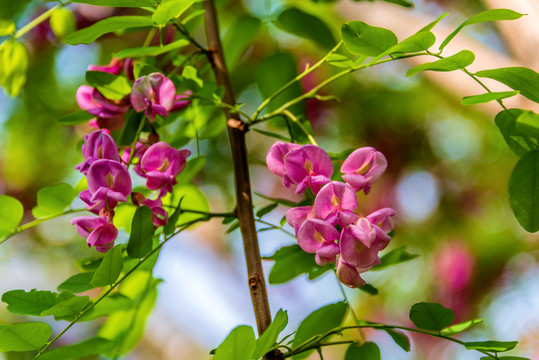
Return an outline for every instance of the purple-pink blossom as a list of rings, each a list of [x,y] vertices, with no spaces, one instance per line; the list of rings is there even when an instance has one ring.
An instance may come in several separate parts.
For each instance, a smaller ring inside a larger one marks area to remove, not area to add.
[[[78,233],[83,237],[87,239],[87,243],[89,247],[95,247],[96,250],[100,252],[106,252],[114,246],[114,242],[118,234],[118,230],[107,217],[102,217],[80,216],[81,217],[76,217],[71,220],[71,224],[76,226]]]
[[[109,73],[115,75],[120,75],[124,67],[123,60],[114,57],[108,65],[89,65],[87,69],[89,71],[100,71]]]
[[[97,160],[102,159],[107,159],[116,161],[120,161],[118,150],[115,142],[109,134],[102,130],[96,130],[91,133],[84,136],[84,143],[82,146],[82,154],[85,161],[75,167],[77,170],[86,175],[91,164]]]
[[[270,149],[266,157],[266,162],[269,169],[274,174],[283,178],[283,182],[284,186],[289,187],[292,183],[286,174],[286,171],[284,161],[284,157],[292,150],[301,148],[301,145],[290,143],[285,143],[278,141]]]
[[[146,186],[151,190],[161,189],[161,196],[168,192],[172,192],[173,187],[176,183],[176,176],[184,169],[186,162],[186,158],[192,153],[185,149],[179,150],[172,148],[167,142],[158,142],[149,147],[142,157],[140,163],[142,171],[147,180]]]
[[[286,219],[288,224],[293,227],[296,234],[296,236],[299,229],[305,220],[317,217],[313,206],[303,206],[301,207],[296,207],[289,209],[286,213]]]
[[[338,279],[345,285],[351,288],[355,288],[360,287],[365,285],[365,281],[360,275],[360,273],[357,268],[349,264],[340,256],[337,262],[337,271],[336,269]]]
[[[296,193],[302,193],[309,186],[315,195],[317,194],[321,186],[331,181],[330,177],[333,173],[333,165],[329,156],[324,150],[317,146],[308,144],[296,149],[289,151],[284,157],[284,166],[285,174],[293,184],[297,184]]]
[[[131,95],[130,97],[133,108],[138,112],[144,111],[150,122],[154,121],[156,115],[169,116],[168,112],[173,108],[176,98],[176,90],[172,81],[160,73],[152,73],[146,76],[143,76],[136,80],[132,88]]]
[[[341,226],[345,226],[352,223],[360,217],[355,212],[359,205],[356,193],[349,185],[341,182],[333,181],[324,186],[317,195],[314,201],[314,208],[319,218],[324,219],[328,222],[334,225],[338,224]]]
[[[125,113],[130,107],[122,101],[115,101],[107,99],[96,89],[86,85],[81,85],[78,89],[76,95],[76,100],[80,108],[97,117],[90,121],[90,125],[96,128],[105,128],[113,131],[119,129],[123,126]]]
[[[351,153],[343,163],[341,167],[341,171],[344,175],[341,177],[356,191],[363,191],[368,194],[372,186],[372,184],[376,182],[383,173],[387,167],[387,161],[384,155],[380,152],[371,147],[364,147],[358,149]]]
[[[316,253],[315,260],[319,266],[323,266],[330,262],[334,262],[337,254],[340,252],[338,241],[340,237],[340,234],[334,226],[322,220],[316,219],[309,219],[302,224],[297,234],[298,243],[303,250],[309,253]]]
[[[102,159],[93,162],[88,171],[87,176],[88,190],[82,192],[79,196],[83,201],[87,202],[87,208],[90,210],[98,211],[104,208],[111,209],[115,207],[118,202],[123,202],[127,201],[127,196],[131,193],[132,187],[131,179],[129,174],[125,167],[119,162],[111,160]]]

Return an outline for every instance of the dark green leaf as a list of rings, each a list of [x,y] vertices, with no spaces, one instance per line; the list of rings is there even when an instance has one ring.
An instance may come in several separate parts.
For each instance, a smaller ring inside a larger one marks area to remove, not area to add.
[[[62,213],[72,202],[75,196],[73,187],[64,183],[45,187],[39,190],[37,196],[37,207],[34,208],[32,212],[35,218],[48,216]]]
[[[0,71],[0,86],[4,87],[6,91],[10,96],[14,97],[18,95],[22,89],[26,81],[26,73],[28,66],[29,56],[28,51],[23,43],[9,40],[2,43],[0,47],[0,63],[2,67],[2,71]]]
[[[374,27],[360,21],[351,21],[342,25],[342,38],[347,49],[352,53],[358,55],[376,56],[395,45],[398,41],[396,36],[388,29],[378,27]]]
[[[91,283],[96,286],[105,286],[113,284],[121,273],[123,266],[123,262],[122,255],[123,245],[117,245],[108,251],[105,255],[100,265],[97,269],[92,279]]]
[[[402,246],[389,252],[381,257],[381,263],[373,267],[371,270],[375,271],[384,269],[390,266],[405,262],[418,257],[418,255],[406,252],[406,247]]]
[[[389,334],[396,344],[400,346],[404,351],[409,352],[410,350],[410,342],[408,337],[403,333],[402,332],[390,329],[385,329],[385,331]]]
[[[29,323],[22,323],[7,325],[0,327],[0,352],[15,351],[26,351],[37,350],[43,346],[48,340],[52,332],[52,330],[50,326],[44,323],[34,322]]]
[[[526,134],[519,131],[517,127],[517,118],[526,110],[516,109],[507,109],[509,110],[504,110],[496,115],[495,122],[510,149],[518,156],[522,156],[527,152],[531,150],[537,150],[539,147],[536,139],[530,137]]]
[[[315,266],[309,270],[308,275],[309,280],[311,280],[315,279],[319,277],[328,271],[329,271],[335,268],[335,264],[333,263],[328,263],[328,264],[322,267],[318,266],[319,265]]]
[[[337,44],[327,24],[318,17],[303,11],[294,7],[290,7],[282,11],[277,18],[276,25],[281,29],[287,32],[314,42],[324,48],[328,49],[332,48]]]
[[[166,25],[169,21],[175,17],[179,17],[182,13],[186,11],[189,7],[195,3],[195,0],[163,0],[156,10],[152,16],[153,21],[158,25]]]
[[[480,342],[465,342],[464,344],[467,350],[473,350],[490,351],[497,352],[504,352],[513,349],[518,343],[518,341],[482,341]]]
[[[84,110],[80,111],[64,116],[58,119],[57,122],[64,125],[77,125],[85,123],[94,118],[96,117]]]
[[[436,40],[434,34],[429,31],[422,31],[415,34],[392,46],[371,60],[370,64],[372,64],[381,58],[390,54],[401,53],[408,53],[417,52],[421,51],[426,50],[432,46]]]
[[[314,259],[314,255],[307,253],[300,248],[299,245],[292,245],[278,249],[271,258],[276,261],[269,275],[269,284],[279,284],[284,283],[303,273],[307,273],[314,267],[318,266]]]
[[[46,310],[57,304],[59,302],[58,297],[59,294],[49,291],[39,291],[33,288],[31,291],[27,292],[23,290],[14,290],[6,292],[2,296],[2,301],[8,304],[7,310],[15,314],[40,316],[42,311]]]
[[[271,347],[275,344],[279,335],[284,329],[288,323],[288,319],[287,312],[280,309],[275,316],[273,320],[268,327],[264,332],[256,341],[255,348],[252,358],[257,359],[261,358],[265,354],[269,351]]]
[[[14,230],[18,227],[23,217],[24,210],[22,204],[16,199],[10,196],[6,195],[0,195],[0,236],[6,235]]]
[[[475,59],[475,55],[470,51],[466,50],[463,50],[458,53],[449,57],[434,62],[422,64],[414,67],[408,70],[406,76],[412,76],[419,72],[424,71],[436,71],[445,72],[457,70],[464,68],[472,63]]]
[[[96,256],[94,257],[88,257],[77,259],[76,264],[79,269],[84,272],[89,271],[95,271],[98,267],[103,259],[102,256]]]
[[[491,92],[483,94],[464,97],[461,102],[462,105],[472,105],[489,102],[495,100],[499,100],[511,97],[519,94],[519,91],[507,91],[505,92]]]
[[[94,337],[78,343],[53,349],[44,353],[40,357],[41,360],[68,360],[85,358],[94,355],[98,355],[107,353],[115,348],[115,343],[107,339],[98,337]]]
[[[77,31],[68,35],[65,39],[66,42],[72,45],[81,44],[87,44],[91,43],[104,34],[127,29],[132,28],[147,27],[154,26],[154,23],[150,17],[146,16],[114,16],[106,18],[95,23],[90,26]]]
[[[113,57],[122,59],[125,58],[139,57],[150,56],[157,56],[170,51],[182,48],[188,45],[189,41],[185,39],[181,39],[163,46],[145,47],[141,47],[124,49],[118,52],[113,54]]]
[[[444,307],[441,304],[435,303],[420,302],[412,306],[409,316],[411,321],[419,328],[429,330],[438,331],[450,325],[454,320],[455,316],[452,310]]]
[[[113,294],[106,297],[98,303],[90,310],[83,315],[80,319],[80,321],[88,321],[104,316],[108,316],[116,312],[121,311],[126,311],[132,309],[134,306],[134,302],[129,298],[121,294]]]
[[[75,293],[79,293],[87,291],[96,287],[90,283],[94,275],[94,272],[82,272],[84,273],[79,273],[72,276],[66,280],[58,286],[57,290],[61,292],[64,291]]]
[[[278,205],[277,203],[272,203],[274,204],[270,204],[260,209],[256,212],[256,216],[259,218],[260,218],[274,210]]]
[[[73,0],[70,2],[100,6],[123,7],[150,7],[156,5],[156,0]]]
[[[339,303],[330,304],[316,310],[306,317],[299,325],[292,343],[294,347],[299,345],[316,335],[323,334],[341,325],[346,313],[347,305],[343,302],[337,302]],[[296,359],[302,358],[308,355],[308,351],[299,355],[294,357]]]
[[[232,330],[224,341],[220,344],[215,353],[214,360],[250,360],[255,348],[255,336],[252,327],[243,325],[244,326],[239,326]]]
[[[470,18],[457,27],[457,29],[450,34],[442,43],[439,48],[440,52],[448,43],[466,26],[479,23],[486,22],[501,20],[512,20],[520,18],[524,14],[520,14],[514,11],[506,9],[490,9],[475,15]]]
[[[378,289],[373,286],[373,285],[366,283],[365,285],[358,288],[358,289],[371,295],[378,295]]]
[[[108,99],[113,100],[122,100],[123,98],[131,93],[131,86],[126,78],[122,76],[118,76],[102,71],[88,71],[87,70],[85,80],[92,86],[98,89],[100,93]]]
[[[462,323],[456,324],[447,328],[442,330],[441,334],[445,336],[452,336],[468,329],[475,325],[483,322],[483,320],[481,319],[474,319]]]
[[[152,240],[154,232],[154,228],[152,220],[152,210],[147,206],[141,206],[136,211],[133,218],[130,237],[127,247],[127,254],[132,258],[142,258],[150,252],[152,248]]]
[[[345,357],[345,360],[380,360],[381,356],[379,347],[373,342],[367,342],[360,345],[355,343],[351,344],[347,350]]]
[[[529,232],[535,232],[539,230],[539,150],[534,150],[525,154],[517,163],[510,177],[508,190],[509,194],[509,201],[516,218],[524,229]]]
[[[518,117],[516,121],[516,127],[519,132],[528,136],[535,137],[533,138],[539,139],[539,115],[531,111],[523,111]]]
[[[238,64],[241,58],[258,34],[260,30],[262,22],[257,17],[246,15],[239,18],[237,21],[227,32],[223,42],[223,46],[226,59],[226,63],[229,70],[233,70]]]
[[[446,12],[444,12],[435,20],[424,27],[417,32],[426,31],[430,31],[436,25],[444,18],[448,15],[450,14]]]
[[[182,212],[181,206],[183,198],[181,198],[174,212],[169,218],[168,223],[164,226],[163,233],[168,236],[169,235],[173,233],[176,227],[176,224]]]
[[[479,77],[484,77],[496,80],[506,85],[515,90],[520,91],[520,94],[537,103],[539,103],[539,73],[538,73],[531,69],[523,67],[508,67],[504,68],[500,68],[496,69],[479,71],[475,75]]]
[[[51,315],[57,317],[64,317],[74,315],[78,313],[84,309],[88,305],[89,301],[89,296],[85,296],[79,297],[77,296],[73,296],[65,300],[59,302],[53,306],[48,309],[44,311],[39,315],[46,316]]]

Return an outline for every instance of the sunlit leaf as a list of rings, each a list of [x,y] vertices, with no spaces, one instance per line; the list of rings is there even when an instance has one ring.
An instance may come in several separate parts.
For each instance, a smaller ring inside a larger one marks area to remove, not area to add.
[[[515,90],[520,91],[520,94],[537,103],[539,103],[539,73],[538,73],[531,69],[523,67],[508,67],[502,68],[479,71],[475,75],[479,77],[484,77],[496,80],[506,85]]]
[[[537,114],[532,111],[523,111],[518,117],[516,121],[516,127],[519,132],[535,138],[539,140],[539,114]]]
[[[0,36],[6,36],[14,33],[16,28],[15,24],[12,20],[6,19],[0,19]]]
[[[94,272],[82,272],[84,273],[79,273],[72,276],[60,284],[57,289],[59,291],[66,291],[74,293],[79,293],[87,291],[96,287],[91,283],[91,281],[94,275]]]
[[[72,45],[81,44],[87,44],[91,43],[101,36],[108,33],[132,28],[149,27],[154,26],[154,23],[150,17],[146,16],[112,16],[99,21],[87,27],[67,35],[64,41]]]
[[[77,314],[86,307],[89,302],[89,296],[73,296],[59,302],[53,306],[48,309],[43,311],[40,315],[45,316],[51,315],[57,317],[63,317]]]
[[[281,29],[297,36],[310,40],[324,48],[329,49],[333,48],[335,46],[336,42],[327,24],[318,17],[314,15],[305,12],[295,7],[289,7],[291,8],[284,9],[277,17],[276,25]]]
[[[535,150],[525,153],[515,166],[510,177],[508,189],[509,195],[509,201],[516,218],[524,229],[529,232],[535,232],[539,230],[539,150]]]
[[[269,275],[269,284],[280,284],[288,281],[303,273],[307,273],[314,267],[318,266],[314,259],[314,255],[307,253],[300,248],[299,245],[290,245],[277,250],[271,257],[275,262]]]
[[[518,343],[518,341],[481,341],[479,342],[465,342],[464,344],[467,350],[473,350],[490,351],[497,352],[504,352],[513,349]]]
[[[287,312],[280,309],[275,316],[273,320],[264,332],[256,341],[254,352],[251,358],[257,359],[262,357],[266,353],[267,353],[277,340],[279,334],[283,331],[286,326],[288,322],[288,317]]]
[[[444,12],[435,20],[424,27],[417,32],[426,31],[430,31],[436,25],[444,18],[448,15],[450,14],[446,12]]]
[[[134,302],[129,298],[121,294],[111,294],[106,297],[98,303],[91,309],[84,314],[80,319],[80,321],[88,321],[104,316],[108,316],[116,312],[121,311],[126,311],[132,309],[134,306]]]
[[[449,57],[433,62],[419,65],[412,68],[407,71],[406,76],[412,76],[419,72],[424,71],[436,71],[445,72],[458,70],[464,68],[472,63],[475,59],[475,55],[470,51],[466,50],[463,50],[458,53]]]
[[[224,341],[218,347],[215,352],[214,360],[250,360],[255,348],[255,336],[252,327],[244,325],[237,327],[231,331]]]
[[[39,291],[33,288],[31,291],[27,292],[23,290],[12,290],[7,292],[2,295],[2,301],[8,305],[7,310],[15,314],[40,316],[42,312],[50,308],[59,302],[58,296],[59,294],[49,291]]]
[[[376,56],[395,45],[398,41],[394,33],[387,29],[378,27],[371,26],[361,21],[351,21],[342,25],[342,38],[347,49],[352,53],[358,55]]]
[[[509,110],[504,110],[497,114],[495,118],[495,122],[510,149],[518,156],[522,156],[527,152],[531,150],[537,150],[539,147],[537,139],[531,137],[519,130],[517,126],[517,120],[519,117],[525,110],[517,109],[507,109]]]
[[[25,46],[20,42],[9,40],[4,42],[0,46],[0,64],[2,71],[0,71],[0,86],[4,87],[6,91],[10,96],[14,97],[18,95],[22,89],[26,81],[26,72],[28,67],[29,57],[28,51]]]
[[[123,98],[131,93],[131,86],[126,78],[122,76],[117,76],[106,72],[100,71],[86,71],[86,81],[93,87],[97,88],[102,95],[111,100],[122,100]]]
[[[343,68],[349,68],[353,67],[354,64],[352,60],[348,57],[340,54],[334,53],[332,53],[327,59],[328,64],[338,67]]]
[[[455,316],[452,310],[444,307],[441,304],[435,303],[420,302],[412,306],[409,316],[411,321],[419,328],[429,330],[438,331],[450,325],[454,321]]]
[[[495,100],[499,100],[511,97],[519,94],[519,91],[507,91],[505,92],[491,92],[483,94],[464,97],[461,102],[462,105],[472,105],[489,102]]]
[[[152,16],[153,21],[158,25],[165,25],[169,21],[175,17],[179,17],[184,12],[192,5],[197,1],[194,0],[163,0],[156,10]]]
[[[429,31],[421,31],[413,35],[394,45],[377,56],[371,60],[370,64],[372,64],[381,58],[390,54],[399,53],[408,53],[417,52],[421,51],[426,50],[432,46],[436,40],[434,34]]]
[[[34,208],[32,212],[35,218],[62,213],[72,202],[75,196],[73,187],[68,184],[62,183],[55,185],[45,187],[39,190],[37,196],[37,207]]]
[[[0,236],[3,236],[13,231],[18,226],[23,217],[24,210],[22,204],[16,199],[10,196],[6,195],[0,195]]]
[[[113,57],[121,59],[126,58],[138,57],[151,56],[156,56],[178,49],[182,48],[188,45],[189,41],[185,39],[180,39],[163,46],[144,47],[130,48],[124,49],[118,52],[113,54]]]
[[[483,320],[481,319],[475,319],[453,325],[449,327],[442,330],[441,334],[445,336],[452,336],[468,329],[475,325],[483,322]]]
[[[71,360],[85,358],[90,356],[103,354],[115,348],[115,343],[107,339],[96,337],[94,337],[78,343],[57,348],[47,351],[40,356],[40,359],[45,360]]]
[[[156,5],[157,2],[154,0],[73,0],[70,2],[79,3],[100,6],[123,7],[150,7]]]
[[[31,322],[29,323],[22,323],[7,325],[2,325],[0,328],[0,352],[15,351],[26,351],[37,350],[43,346],[48,340],[52,332],[51,328],[48,324],[37,322]]]
[[[123,265],[122,255],[123,245],[117,245],[106,253],[101,263],[97,269],[91,281],[92,284],[96,286],[104,286],[109,285],[114,283],[122,271]]]

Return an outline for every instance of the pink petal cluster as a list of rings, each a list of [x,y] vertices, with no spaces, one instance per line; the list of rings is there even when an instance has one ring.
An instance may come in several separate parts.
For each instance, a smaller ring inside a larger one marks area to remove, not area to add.
[[[296,184],[296,193],[302,193],[308,186],[316,196],[312,206],[295,207],[288,210],[286,216],[288,224],[293,227],[300,247],[308,253],[314,253],[316,263],[321,266],[336,262],[337,276],[343,284],[353,288],[365,285],[365,281],[359,275],[381,262],[378,253],[388,245],[390,238],[388,234],[394,227],[393,218],[395,211],[389,208],[380,209],[365,217],[358,212],[359,204],[357,194],[360,190],[368,193],[372,185],[381,175],[387,167],[386,159],[381,153],[372,148],[361,148],[350,154],[341,167],[345,182],[331,181],[333,166],[331,159],[324,150],[316,146],[291,144],[276,142],[269,151],[266,160],[269,170],[283,178],[283,182],[286,187]]]
[[[156,121],[155,120],[156,115],[168,116],[170,111],[174,107],[176,100],[176,90],[172,81],[160,73],[152,73],[148,75],[138,78],[135,82],[132,89],[130,97],[131,103],[134,109],[138,112],[144,111],[150,122]]]
[[[81,85],[78,89],[76,95],[77,103],[81,109],[86,110],[97,118],[91,120],[90,125],[96,128],[105,128],[113,131],[119,129],[123,126],[125,114],[129,108],[129,105],[123,101],[116,101],[107,99],[95,88],[85,85]]]

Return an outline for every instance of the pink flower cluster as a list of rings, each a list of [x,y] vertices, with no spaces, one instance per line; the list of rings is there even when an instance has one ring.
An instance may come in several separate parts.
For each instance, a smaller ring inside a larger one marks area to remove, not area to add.
[[[301,193],[308,188],[316,195],[313,206],[292,207],[286,214],[287,222],[293,227],[300,246],[304,251],[315,254],[315,259],[318,265],[322,266],[333,262],[337,262],[337,275],[342,283],[352,288],[362,286],[366,283],[359,275],[381,262],[377,253],[388,245],[390,238],[387,234],[393,229],[392,216],[396,214],[393,209],[383,208],[365,217],[358,212],[357,192],[362,191],[366,194],[370,191],[372,184],[376,182],[388,166],[383,154],[370,147],[360,148],[351,153],[341,166],[342,177],[345,182],[330,180],[333,173],[333,164],[328,154],[322,149],[313,145],[301,145],[277,142],[269,150],[266,159],[269,170],[282,178],[285,187],[296,186],[295,193]]]
[[[177,111],[189,105],[189,90],[181,94],[176,94],[176,89],[172,81],[160,73],[153,73],[146,76],[142,76],[134,82],[130,96],[119,100],[111,100],[102,95],[97,89],[87,85],[82,85],[77,89],[76,99],[80,108],[97,117],[88,122],[95,129],[105,128],[113,131],[122,128],[125,120],[125,114],[131,107],[138,112],[144,111],[150,122],[154,122],[156,115],[168,116],[170,111]],[[119,76],[123,71],[129,80],[134,81],[133,68],[133,62],[130,58],[125,60],[113,59],[110,64],[102,66],[90,65],[87,70],[105,72]]]
[[[75,167],[87,177],[88,189],[83,191],[79,194],[80,199],[86,203],[86,209],[99,217],[84,216],[73,218],[71,223],[75,225],[80,235],[86,238],[89,247],[94,246],[97,251],[105,252],[114,246],[118,231],[112,222],[114,215],[114,208],[121,202],[127,202],[130,193],[136,206],[147,205],[152,211],[152,219],[155,227],[166,225],[168,221],[168,213],[163,209],[161,198],[168,192],[172,192],[177,176],[185,167],[186,159],[190,154],[189,150],[176,150],[165,142],[158,142],[151,145],[139,142],[135,148],[135,156],[140,160],[135,169],[138,174],[146,178],[146,184],[149,190],[158,190],[158,197],[154,200],[146,198],[141,194],[132,193],[132,185],[131,178],[126,166],[130,156],[130,149],[123,152],[121,160],[116,145],[112,137],[104,130],[96,130],[85,136],[82,152],[85,161]]]

